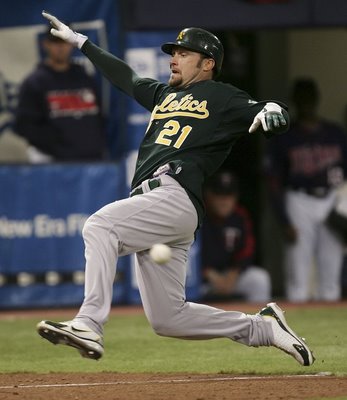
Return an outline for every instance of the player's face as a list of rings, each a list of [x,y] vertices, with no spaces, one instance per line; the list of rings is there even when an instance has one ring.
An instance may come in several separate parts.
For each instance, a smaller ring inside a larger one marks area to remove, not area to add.
[[[231,215],[235,208],[237,204],[237,196],[234,194],[216,194],[209,192],[206,195],[206,202],[208,210],[217,218],[222,219],[226,218]]]
[[[181,87],[185,87],[195,82],[212,78],[212,71],[214,64],[214,60],[205,58],[199,53],[182,48],[184,47],[174,46],[170,62],[171,75],[168,82],[170,86],[179,88]]]
[[[69,62],[72,50],[73,50],[73,46],[70,44],[66,42],[62,41],[52,41],[46,40],[44,43],[44,48],[47,54],[48,58],[56,64],[65,64]]]

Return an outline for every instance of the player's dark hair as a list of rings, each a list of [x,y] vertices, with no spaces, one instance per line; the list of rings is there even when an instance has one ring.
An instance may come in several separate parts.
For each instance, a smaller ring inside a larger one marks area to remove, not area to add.
[[[320,94],[318,86],[316,82],[311,78],[299,78],[293,83],[292,95],[292,99],[295,104],[306,102],[313,104],[317,104],[320,98]]]

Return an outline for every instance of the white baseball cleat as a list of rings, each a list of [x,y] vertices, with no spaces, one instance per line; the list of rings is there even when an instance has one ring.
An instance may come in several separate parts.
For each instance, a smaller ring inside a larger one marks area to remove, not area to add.
[[[38,333],[44,338],[54,344],[62,344],[74,347],[78,350],[83,357],[97,360],[101,358],[104,352],[103,345],[103,341],[102,337],[90,329],[88,326],[81,322],[71,321],[62,322],[42,321],[37,326]]]
[[[290,328],[285,320],[284,313],[276,303],[270,303],[258,313],[261,316],[267,321],[271,322],[272,330],[273,330],[274,342],[272,345],[292,356],[303,366],[311,366],[315,360],[312,352],[302,339],[292,330]]]

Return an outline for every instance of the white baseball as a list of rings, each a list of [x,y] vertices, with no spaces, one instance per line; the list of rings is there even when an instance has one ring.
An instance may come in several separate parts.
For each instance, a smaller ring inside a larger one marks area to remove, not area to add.
[[[149,253],[152,260],[158,264],[166,264],[171,258],[171,250],[167,245],[163,244],[154,244],[151,248]]]

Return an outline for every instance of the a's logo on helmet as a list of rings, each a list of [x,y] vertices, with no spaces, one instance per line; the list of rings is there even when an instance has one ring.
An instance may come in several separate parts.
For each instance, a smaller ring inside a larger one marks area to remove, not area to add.
[[[177,40],[183,40],[183,38],[186,32],[185,31],[181,31],[178,35],[176,39]]]

